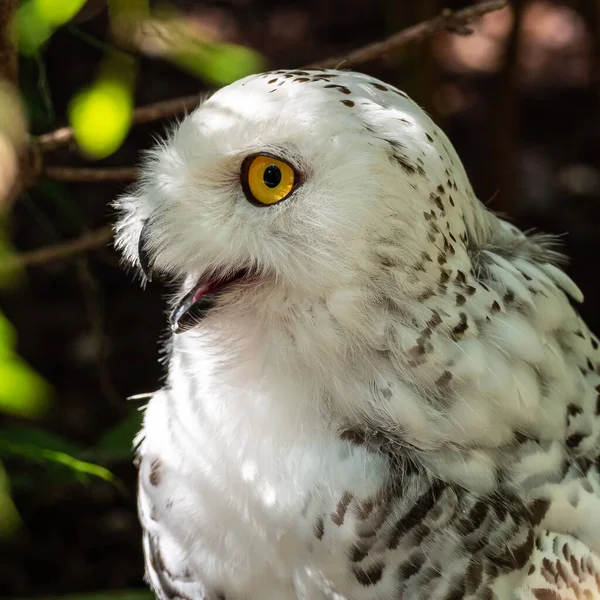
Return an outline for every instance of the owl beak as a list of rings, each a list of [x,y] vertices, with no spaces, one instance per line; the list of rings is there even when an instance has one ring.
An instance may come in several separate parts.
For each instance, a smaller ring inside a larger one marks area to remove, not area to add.
[[[141,230],[138,242],[138,257],[140,266],[148,282],[152,282],[153,278],[153,269],[146,249],[147,243],[147,238],[149,230],[149,219],[146,219]]]
[[[199,288],[195,287],[187,294],[183,298],[175,307],[170,315],[170,323],[172,332],[176,334],[186,331],[199,323],[210,309],[214,307],[215,303],[215,298],[210,294],[197,298]]]
[[[240,271],[228,276],[218,276],[210,278],[202,277],[197,283],[176,305],[170,315],[170,322],[173,333],[181,333],[199,324],[209,311],[216,306],[219,293],[231,285],[243,279],[247,279],[249,273],[245,271]]]

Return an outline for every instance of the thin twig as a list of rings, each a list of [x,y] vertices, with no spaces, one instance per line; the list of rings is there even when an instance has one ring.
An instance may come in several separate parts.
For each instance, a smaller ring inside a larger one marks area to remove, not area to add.
[[[315,68],[348,67],[361,64],[379,57],[412,42],[419,41],[432,34],[446,30],[450,30],[465,34],[467,24],[474,19],[503,8],[507,5],[507,0],[489,0],[457,11],[444,10],[441,14],[429,20],[403,30],[382,41],[370,44],[344,55],[328,58],[314,63],[304,68]],[[184,113],[194,108],[200,102],[201,94],[194,95],[160,102],[137,108],[133,113],[132,124],[141,124]],[[42,153],[70,144],[74,139],[73,128],[64,127],[38,137],[36,144]]]
[[[486,14],[504,8],[507,4],[507,0],[490,0],[456,11],[446,9],[434,18],[420,23],[396,33],[384,40],[370,44],[344,55],[333,57],[314,63],[306,68],[336,68],[354,66],[371,61],[398,49],[410,43],[420,41],[433,34],[443,31],[453,31],[460,34],[466,34],[471,33],[467,26],[471,21]]]
[[[137,179],[138,173],[137,169],[128,167],[108,168],[85,168],[54,166],[47,166],[43,168],[41,176],[47,178],[59,181],[74,182],[111,182],[132,181]]]
[[[25,267],[34,266],[63,259],[107,244],[112,238],[112,226],[105,226],[99,229],[85,233],[78,238],[54,245],[43,247],[39,249],[19,254],[7,259],[0,264],[0,270],[10,270]]]

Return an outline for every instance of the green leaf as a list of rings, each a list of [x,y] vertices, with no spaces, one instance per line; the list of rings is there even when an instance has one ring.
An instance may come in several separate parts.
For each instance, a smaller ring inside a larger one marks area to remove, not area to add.
[[[99,439],[93,449],[105,455],[109,458],[115,460],[130,460],[133,456],[133,451],[132,446],[134,438],[140,430],[142,425],[143,413],[138,410],[132,410],[130,415],[115,426],[104,433]]]
[[[8,356],[4,352],[4,356],[0,354],[0,411],[19,416],[30,418],[39,416],[47,410],[51,394],[51,388],[47,383],[19,358],[15,356]]]
[[[40,48],[52,35],[55,29],[73,18],[84,4],[86,0],[25,0],[19,7],[16,18],[15,28],[20,51],[26,55],[34,55]]]
[[[264,60],[258,52],[246,47],[229,43],[205,43],[198,47],[198,52],[175,53],[170,59],[181,68],[202,77],[213,84],[226,85],[248,75],[262,71],[264,66]]]
[[[107,469],[99,465],[80,460],[73,456],[64,452],[56,451],[34,445],[15,442],[10,441],[0,438],[0,456],[12,457],[16,457],[37,462],[48,462],[60,465],[70,470],[79,475],[85,480],[90,476],[99,478],[112,483],[117,483],[115,476]]]
[[[85,4],[86,0],[33,0],[37,12],[41,19],[53,26],[57,27],[71,20]]]
[[[117,150],[127,136],[131,122],[133,108],[132,91],[129,85],[124,81],[116,79],[100,79],[90,87],[78,93],[71,102],[69,108],[69,118],[74,131],[76,140],[81,149],[91,157],[96,159],[105,158]]]

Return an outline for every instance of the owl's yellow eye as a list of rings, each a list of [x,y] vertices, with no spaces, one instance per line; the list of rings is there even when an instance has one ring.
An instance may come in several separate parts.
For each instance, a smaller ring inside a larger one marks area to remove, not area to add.
[[[293,190],[296,182],[296,176],[293,168],[285,162],[267,155],[255,155],[246,158],[242,164],[241,177],[242,188],[248,200],[255,205],[266,206],[280,202],[289,196]]]

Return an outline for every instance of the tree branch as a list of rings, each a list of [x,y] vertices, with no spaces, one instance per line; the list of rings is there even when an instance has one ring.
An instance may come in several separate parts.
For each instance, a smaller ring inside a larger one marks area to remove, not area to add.
[[[87,232],[78,238],[65,242],[16,255],[8,258],[0,264],[0,270],[8,271],[13,269],[39,265],[69,257],[107,244],[112,238],[112,226],[109,225],[93,231]]]
[[[420,41],[429,36],[442,31],[451,31],[461,35],[472,33],[468,26],[471,21],[488,13],[496,11],[507,6],[507,0],[489,0],[454,12],[446,8],[437,16],[396,33],[384,40],[370,44],[346,54],[333,57],[314,63],[306,68],[339,68],[359,65],[378,58],[411,43]]]
[[[448,30],[464,35],[470,32],[467,26],[469,22],[488,13],[504,8],[507,4],[507,0],[488,0],[461,10],[453,11],[446,9],[434,18],[403,30],[382,41],[370,44],[344,55],[332,57],[313,63],[304,68],[317,68],[348,67],[365,63],[413,42],[420,41],[429,35]],[[180,114],[193,109],[200,102],[201,94],[160,102],[138,108],[134,111],[132,124],[141,124]],[[71,127],[64,127],[40,136],[35,143],[42,153],[70,144],[74,139],[74,133]]]
[[[135,168],[124,167],[112,168],[85,168],[54,166],[48,166],[43,168],[41,176],[47,178],[59,181],[74,182],[111,182],[132,181],[138,178],[138,170]]]
[[[188,96],[159,102],[155,103],[135,109],[132,118],[132,124],[137,125],[155,121],[163,118],[180,114],[193,109],[197,106],[201,97],[200,93]],[[45,153],[70,144],[74,141],[74,130],[70,127],[63,127],[38,137],[34,143],[40,151]]]

